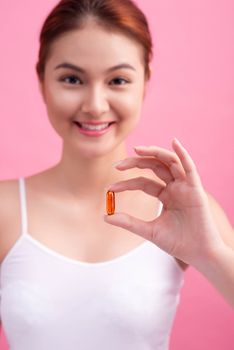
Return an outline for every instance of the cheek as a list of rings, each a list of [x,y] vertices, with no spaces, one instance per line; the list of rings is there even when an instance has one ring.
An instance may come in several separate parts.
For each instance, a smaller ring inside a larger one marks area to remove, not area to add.
[[[116,104],[117,107],[118,105],[119,114],[123,117],[121,118],[126,119],[126,121],[131,122],[134,124],[137,122],[141,113],[142,103],[142,94],[140,90],[139,89],[135,89],[131,91],[130,91],[124,95],[121,99],[117,99]]]
[[[47,85],[45,93],[46,101],[46,105],[47,113],[50,123],[55,131],[63,138],[67,128],[69,128],[68,120],[73,118],[77,110],[78,103],[77,94],[72,93],[68,91],[63,90],[54,85]]]
[[[52,118],[56,118],[57,117],[66,119],[73,116],[79,104],[79,96],[77,96],[77,93],[63,89],[54,86],[49,86],[47,92],[47,108],[48,112]]]

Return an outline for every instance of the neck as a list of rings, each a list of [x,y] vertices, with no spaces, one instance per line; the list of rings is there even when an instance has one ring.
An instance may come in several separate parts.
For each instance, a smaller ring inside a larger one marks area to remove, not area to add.
[[[110,184],[119,181],[129,178],[129,173],[127,177],[128,170],[124,172],[118,170],[114,167],[113,163],[125,158],[128,156],[126,150],[125,144],[123,143],[109,153],[100,155],[97,148],[95,151],[84,150],[84,152],[69,149],[63,145],[62,155],[59,163],[54,167],[54,173],[57,184],[64,193],[74,199],[83,199],[92,200],[99,199],[103,200],[103,196],[105,192]]]

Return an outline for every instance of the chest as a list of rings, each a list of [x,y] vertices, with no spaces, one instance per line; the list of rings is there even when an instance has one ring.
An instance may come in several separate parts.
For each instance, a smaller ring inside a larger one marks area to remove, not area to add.
[[[26,209],[27,233],[48,248],[66,257],[76,260],[88,262],[98,262],[110,260],[122,255],[130,251],[140,245],[145,241],[142,237],[122,228],[107,223],[102,219],[105,213],[105,201],[99,205],[88,205],[84,203],[79,203],[78,205],[57,200],[55,201],[35,194],[28,191],[26,199]],[[117,196],[116,201],[116,211],[124,212],[144,220],[152,220],[159,211],[159,203],[153,198],[150,203],[148,196],[141,193],[135,196],[135,201],[129,196],[128,201],[121,200],[121,195]],[[2,260],[19,237],[21,229],[21,222],[20,207],[17,201],[15,205],[9,213],[4,226],[5,238],[1,253]]]
[[[74,205],[62,206],[51,206],[48,202],[48,207],[44,206],[40,215],[38,215],[38,209],[32,205],[28,212],[28,227],[29,233],[49,247],[58,252],[73,259],[89,262],[98,262],[110,260],[123,254],[133,249],[145,241],[142,237],[122,228],[106,223],[103,219],[103,215],[106,214],[105,209],[105,201],[98,206]],[[141,205],[130,206],[129,202],[119,201],[117,205],[116,211],[125,212],[133,216],[146,220],[152,219],[159,208],[155,199],[143,209]],[[44,216],[44,221],[39,219]],[[142,203],[138,200],[137,203]]]

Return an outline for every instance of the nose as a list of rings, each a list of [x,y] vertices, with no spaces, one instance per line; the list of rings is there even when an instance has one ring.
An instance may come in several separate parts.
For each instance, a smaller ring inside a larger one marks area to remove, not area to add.
[[[109,111],[109,105],[106,94],[103,88],[99,86],[95,86],[87,90],[85,94],[81,109],[83,113],[88,114],[96,118],[100,117],[101,116]]]

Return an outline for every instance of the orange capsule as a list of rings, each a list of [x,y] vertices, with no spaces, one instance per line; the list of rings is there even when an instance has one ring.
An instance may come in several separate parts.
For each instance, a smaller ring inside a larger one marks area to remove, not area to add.
[[[107,214],[110,215],[114,214],[115,208],[115,193],[112,191],[107,191],[106,196],[106,206]]]

